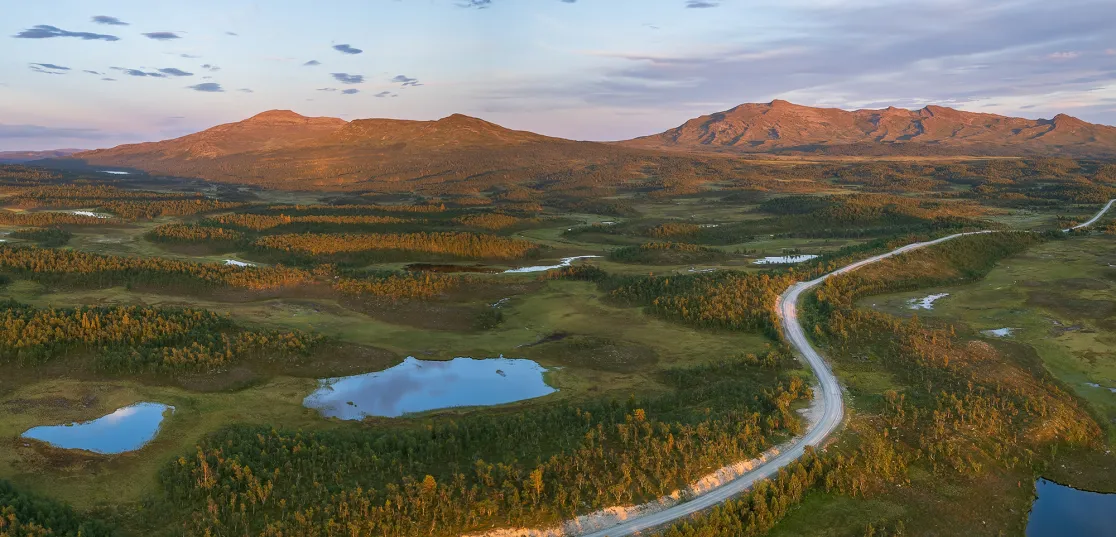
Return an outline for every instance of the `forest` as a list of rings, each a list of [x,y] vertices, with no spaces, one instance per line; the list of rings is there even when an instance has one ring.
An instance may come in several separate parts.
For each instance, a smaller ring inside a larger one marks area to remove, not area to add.
[[[184,309],[176,310],[119,306],[39,309],[10,301],[0,305],[0,361],[26,367],[88,352],[94,353],[95,369],[118,373],[151,371],[166,373],[213,371],[250,356],[273,359],[298,359],[307,356],[311,348],[322,341],[321,335],[292,332],[244,330],[236,326],[228,317],[201,310]]]
[[[260,249],[313,256],[381,251],[413,252],[469,259],[517,259],[530,257],[538,253],[539,246],[527,241],[490,235],[455,232],[435,233],[383,234],[316,234],[310,233],[266,236],[256,241],[255,246]]]
[[[782,435],[797,432],[802,423],[791,407],[810,393],[801,377],[784,377],[768,387],[756,377],[771,377],[741,357],[703,366],[665,371],[662,380],[674,390],[652,399],[540,408],[507,415],[478,415],[436,422],[420,430],[382,431],[376,428],[327,432],[292,431],[231,428],[204,440],[197,451],[170,464],[160,476],[169,501],[192,511],[187,528],[195,533],[245,533],[264,535],[455,535],[488,527],[545,523],[618,503],[642,500],[664,495],[693,479],[709,466],[752,457]]]

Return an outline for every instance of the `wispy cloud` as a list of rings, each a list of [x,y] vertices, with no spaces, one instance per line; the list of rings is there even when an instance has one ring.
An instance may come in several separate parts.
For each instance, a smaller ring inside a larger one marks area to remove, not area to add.
[[[150,72],[137,69],[119,67],[110,67],[110,69],[118,71],[130,76],[137,77],[143,77],[166,78],[166,74],[158,72]]]
[[[341,92],[341,93],[347,95],[351,95],[356,94],[360,92],[360,90],[356,89],[346,89],[342,91]]]
[[[320,62],[316,60],[310,60],[301,65],[306,66],[316,66],[321,65],[321,62]]]
[[[241,88],[236,91],[238,91],[244,93],[254,93],[254,91],[252,89],[248,88]]]
[[[195,59],[200,58],[200,56],[183,53],[178,55],[180,56],[180,57],[188,59]]]
[[[463,8],[488,9],[492,4],[492,0],[466,0],[463,2],[459,2],[456,6]]]
[[[717,7],[721,4],[718,2],[713,2],[701,0],[688,0],[686,4],[686,8],[710,8]]]
[[[363,83],[366,78],[362,75],[357,74],[339,73],[331,73],[331,76],[336,80],[342,83],[347,84],[356,84]]]
[[[226,35],[235,37],[239,36],[239,34],[234,32],[228,31],[227,30]]]
[[[203,64],[201,67],[211,72],[214,72],[222,70],[219,66],[211,64]]]
[[[26,39],[43,39],[65,37],[79,38],[83,40],[119,41],[119,37],[111,35],[86,32],[76,32],[64,30],[54,26],[46,25],[38,25],[20,32],[12,37]]]
[[[67,71],[72,70],[68,67],[62,66],[54,64],[48,63],[32,63],[30,65],[52,70]]]
[[[330,92],[334,92],[339,91],[335,88],[327,87],[325,88],[320,88],[316,91]]]
[[[393,97],[397,97],[397,95],[389,91],[382,91],[378,93],[373,96],[379,98]]]
[[[193,76],[193,73],[188,72],[175,68],[163,68],[158,70],[159,72],[167,75],[179,77]]]
[[[417,78],[413,78],[402,75],[397,75],[390,80],[393,82],[398,83],[405,87],[409,86],[414,87],[420,86],[422,85]]]
[[[130,23],[122,22],[119,18],[110,16],[99,15],[91,18],[92,22],[100,24],[108,25],[121,26],[126,26]]]
[[[195,91],[211,93],[224,92],[224,90],[220,84],[216,83],[202,83],[197,85],[187,86],[187,88]]]
[[[347,44],[340,44],[332,46],[332,48],[340,52],[353,55],[360,54],[364,51],[361,49],[355,48]]]
[[[66,72],[71,70],[70,68],[53,64],[45,63],[30,63],[28,66],[30,70],[38,73],[56,75],[64,75]]]
[[[155,32],[143,33],[143,35],[151,39],[163,41],[170,40],[180,39],[181,37],[177,33],[173,32],[162,31],[160,32]]]
[[[92,70],[83,70],[83,72],[90,74],[101,76],[103,74],[99,72]]]

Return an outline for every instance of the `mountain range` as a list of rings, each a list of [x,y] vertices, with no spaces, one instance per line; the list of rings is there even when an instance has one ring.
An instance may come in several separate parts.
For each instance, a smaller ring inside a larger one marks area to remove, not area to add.
[[[1108,156],[1116,154],[1116,128],[1089,123],[1064,114],[1036,120],[962,111],[940,106],[927,106],[918,110],[895,108],[849,111],[833,108],[813,108],[778,100],[765,104],[744,104],[729,110],[695,118],[674,129],[621,143],[627,146],[698,151],[758,153],[814,153],[860,155],[1023,155]]]
[[[72,163],[129,168],[156,174],[299,189],[345,189],[361,184],[395,185],[395,190],[406,191],[408,182],[456,184],[464,191],[482,184],[575,173],[599,173],[602,169],[631,171],[634,167],[724,156],[761,154],[877,156],[915,155],[1116,157],[1116,128],[1088,123],[1066,115],[1035,120],[969,112],[936,106],[913,110],[894,108],[850,111],[802,106],[779,100],[764,104],[745,104],[725,111],[696,118],[663,133],[619,142],[586,142],[569,140],[509,129],[475,118],[457,114],[434,121],[367,119],[348,121],[335,118],[302,116],[290,111],[272,111],[175,139],[76,153],[62,160]]]
[[[85,151],[84,149],[76,149],[69,148],[64,149],[37,151],[0,151],[0,164],[8,164],[28,162],[38,160],[65,157],[77,153]]]

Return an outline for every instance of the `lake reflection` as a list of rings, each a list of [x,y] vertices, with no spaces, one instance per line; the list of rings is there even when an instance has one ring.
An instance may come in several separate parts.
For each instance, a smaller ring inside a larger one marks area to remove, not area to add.
[[[324,416],[356,421],[367,416],[397,417],[405,414],[452,407],[498,405],[543,396],[557,391],[544,382],[543,373],[547,370],[531,360],[498,358],[490,359],[455,358],[449,361],[427,361],[409,357],[403,363],[381,372],[339,378],[320,380],[321,387],[303,401],[306,407],[318,409]]]
[[[154,438],[166,413],[175,411],[173,407],[155,403],[140,403],[119,409],[112,413],[92,421],[62,425],[34,427],[20,437],[43,441],[55,447],[66,449],[80,449],[102,454],[117,454],[140,449]]]
[[[1027,537],[1046,537],[1057,536],[1062,537],[1116,535],[1116,494],[1105,494],[1078,490],[1043,479],[1036,481],[1037,497],[1031,509],[1026,530]]]

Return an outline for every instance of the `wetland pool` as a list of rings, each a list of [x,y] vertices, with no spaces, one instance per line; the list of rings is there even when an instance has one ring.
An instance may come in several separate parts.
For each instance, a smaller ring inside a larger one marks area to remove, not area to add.
[[[59,425],[34,427],[23,433],[20,437],[38,440],[58,448],[84,450],[100,454],[117,454],[138,450],[155,438],[166,415],[174,412],[174,407],[157,403],[142,402],[118,409],[112,413],[92,421]]]
[[[1041,478],[1035,483],[1037,496],[1031,508],[1026,529],[1026,537],[1060,537],[1116,535],[1116,495],[1078,490]]]
[[[352,376],[319,380],[319,389],[304,399],[304,406],[319,410],[323,416],[351,420],[360,420],[367,416],[394,417],[431,410],[460,407],[500,405],[544,396],[557,391],[544,381],[543,375],[547,370],[532,360],[499,358],[477,359],[461,357],[446,361],[420,360],[409,356],[405,361],[384,371]]]

